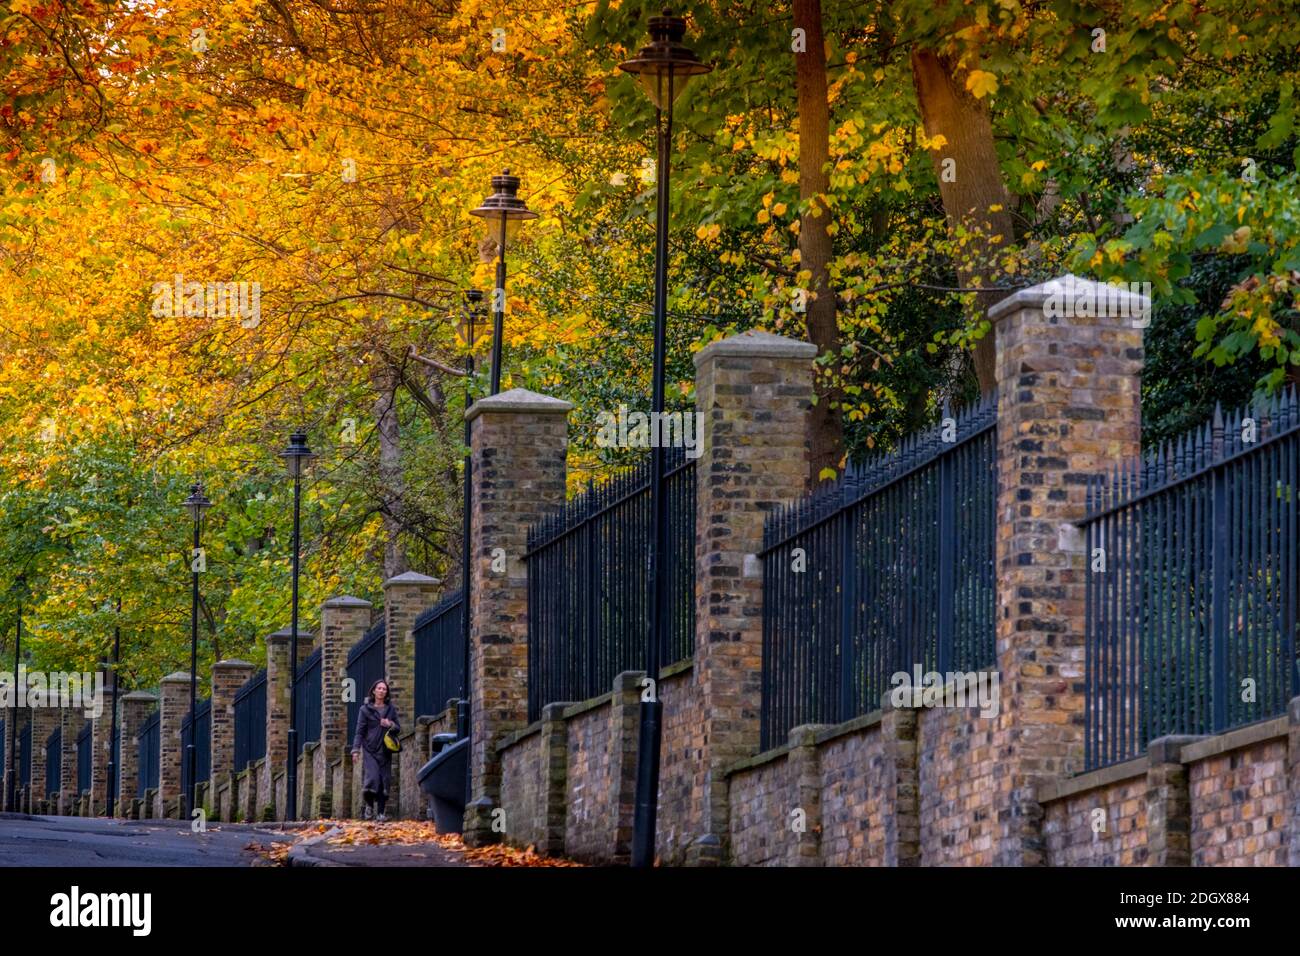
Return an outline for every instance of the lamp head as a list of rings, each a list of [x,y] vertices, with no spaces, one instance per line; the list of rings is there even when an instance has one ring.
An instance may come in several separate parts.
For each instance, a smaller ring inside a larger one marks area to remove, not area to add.
[[[643,88],[658,108],[667,110],[681,94],[692,77],[710,72],[713,67],[700,61],[696,55],[681,42],[685,36],[686,22],[684,18],[672,16],[666,9],[663,15],[651,18],[648,25],[651,41],[642,47],[634,58],[621,64],[619,69],[638,76]]]
[[[191,488],[191,494],[184,500],[183,505],[196,523],[201,520],[204,514],[211,505],[211,501],[205,496],[202,482],[195,482]]]
[[[307,445],[306,434],[301,430],[297,430],[290,435],[288,446],[280,453],[285,462],[289,478],[301,478],[310,464],[317,456]]]
[[[513,238],[522,222],[537,218],[538,214],[529,209],[525,201],[518,196],[520,178],[510,173],[509,169],[504,169],[501,174],[492,177],[491,181],[492,193],[483,200],[480,206],[470,211],[471,215],[481,218],[487,221],[490,236],[495,239],[503,222],[508,237]]]

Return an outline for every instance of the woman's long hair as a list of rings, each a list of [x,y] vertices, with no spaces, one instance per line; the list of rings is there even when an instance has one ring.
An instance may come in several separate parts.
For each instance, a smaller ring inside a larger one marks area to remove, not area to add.
[[[374,697],[375,689],[379,683],[384,683],[387,691],[385,701],[386,704],[392,704],[393,700],[393,693],[391,689],[391,684],[384,678],[379,678],[373,682],[368,691],[365,698],[365,702],[373,706],[377,706]]]

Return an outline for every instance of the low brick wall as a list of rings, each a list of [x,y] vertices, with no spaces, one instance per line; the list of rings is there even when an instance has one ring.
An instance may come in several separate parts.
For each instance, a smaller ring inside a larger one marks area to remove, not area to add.
[[[659,685],[659,694],[662,705],[661,767],[655,853],[664,864],[678,864],[685,861],[689,845],[698,834],[698,822],[704,817],[703,726],[701,697],[692,662],[687,661],[666,669]]]
[[[1049,866],[1144,866],[1150,857],[1147,824],[1148,761],[1146,757],[1061,783],[1039,798],[1044,800],[1044,836]]]
[[[1287,783],[1288,740],[1285,720],[1277,720],[1185,748],[1184,761],[1189,764],[1188,781],[1191,800],[1191,852],[1195,866],[1264,865],[1287,865],[1288,788]]]
[[[920,858],[921,865],[992,865],[995,830],[994,783],[997,761],[994,739],[997,717],[982,717],[976,708],[932,708],[918,711]]]
[[[508,842],[518,846],[535,845],[542,837],[537,826],[543,783],[541,764],[541,745],[540,724],[536,724],[507,738],[500,749],[502,776],[500,804],[505,813],[505,836]]]
[[[821,825],[821,850],[824,863],[831,866],[883,866],[885,854],[885,803],[878,798],[884,787],[885,759],[883,739],[878,715],[872,715],[859,730],[830,737],[819,752],[822,782]]]
[[[729,779],[731,807],[729,836],[733,863],[744,866],[787,865],[792,864],[795,845],[792,813],[797,807],[799,799],[796,772],[786,750],[782,748],[764,756],[762,760],[733,772]]]
[[[1149,755],[1044,787],[1038,796],[1044,812],[1044,832],[1049,866],[1108,865],[1280,866],[1288,864],[1288,832],[1294,824],[1290,814],[1297,797],[1288,790],[1288,774],[1300,755],[1289,753],[1289,739],[1296,736],[1286,718],[1275,718],[1221,735],[1185,740],[1165,757],[1156,741]]]

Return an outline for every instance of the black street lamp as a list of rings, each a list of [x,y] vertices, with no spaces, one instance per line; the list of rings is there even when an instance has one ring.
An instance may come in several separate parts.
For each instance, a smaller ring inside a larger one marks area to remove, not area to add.
[[[10,751],[8,789],[6,806],[9,812],[17,812],[16,796],[16,786],[18,771],[16,754],[17,728],[19,704],[17,697],[17,685],[13,690],[15,697],[10,719],[12,726],[7,727]],[[21,574],[15,579],[19,589],[17,600],[17,615],[13,674],[16,682],[19,670],[23,620],[22,599],[22,591],[26,583],[25,575]]]
[[[664,412],[670,156],[673,105],[692,77],[712,70],[681,43],[687,26],[684,19],[665,13],[649,20],[650,43],[642,47],[635,58],[619,65],[621,70],[636,75],[656,107],[657,155],[656,179],[657,193],[654,289],[654,339],[652,413]],[[652,527],[648,581],[650,592],[645,672],[655,690],[641,705],[631,864],[635,867],[653,867],[659,785],[662,707],[657,695],[663,605],[666,599],[662,555],[666,533],[666,504],[663,490],[664,452],[659,441],[651,447],[651,497]]]
[[[192,584],[190,694],[190,708],[191,730],[185,756],[188,770],[188,785],[185,789],[182,819],[189,819],[193,812],[197,770],[197,752],[194,738],[196,703],[198,623],[201,528],[203,516],[212,503],[206,496],[201,482],[196,482],[191,489],[191,494],[182,502],[193,520],[193,549],[191,555]]]
[[[496,286],[493,292],[493,336],[491,366],[491,395],[497,394],[500,389],[502,343],[505,303],[507,239],[513,239],[524,221],[537,218],[537,213],[531,211],[517,194],[521,180],[506,169],[500,174],[491,178],[493,193],[484,199],[480,206],[470,211],[471,215],[487,220],[489,224],[497,223],[497,233],[494,238],[497,246]]]
[[[295,820],[297,815],[297,801],[298,729],[296,725],[299,613],[300,536],[301,480],[310,463],[316,456],[307,445],[305,433],[300,430],[291,434],[288,446],[280,453],[286,464],[286,470],[294,485],[292,560],[290,660],[290,690],[288,744],[288,761],[286,780],[286,820]]]

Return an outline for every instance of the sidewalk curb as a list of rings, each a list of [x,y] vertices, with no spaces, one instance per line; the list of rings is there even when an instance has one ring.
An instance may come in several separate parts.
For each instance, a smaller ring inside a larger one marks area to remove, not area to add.
[[[289,851],[287,858],[289,867],[343,867],[348,865],[338,862],[310,856],[309,848],[344,832],[341,827],[334,827],[324,833],[314,836],[295,844]]]

